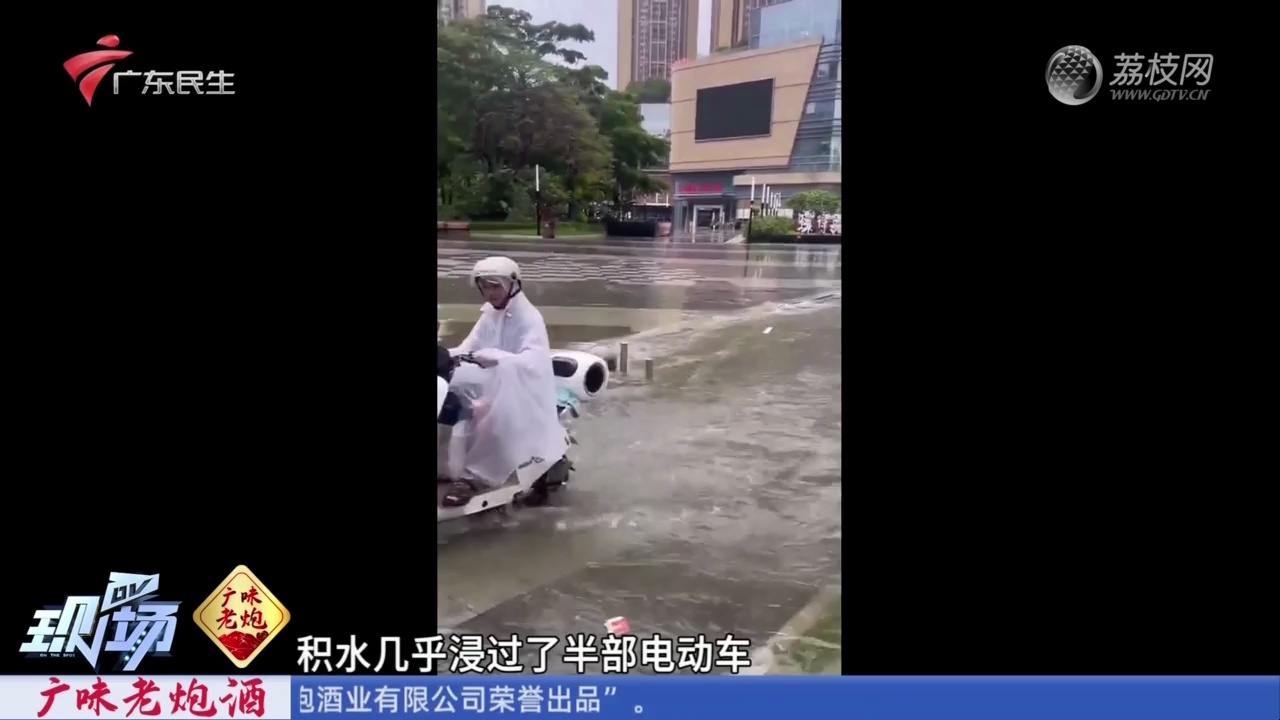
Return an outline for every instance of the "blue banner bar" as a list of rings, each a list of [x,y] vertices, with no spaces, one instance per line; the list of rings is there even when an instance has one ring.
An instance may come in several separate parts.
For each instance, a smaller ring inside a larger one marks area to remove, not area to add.
[[[446,715],[455,717],[527,714],[591,717],[601,720],[707,720],[718,716],[742,720],[1098,720],[1280,720],[1280,677],[999,677],[621,676],[487,676],[407,677],[382,676],[293,677],[293,717],[352,715],[391,717]]]

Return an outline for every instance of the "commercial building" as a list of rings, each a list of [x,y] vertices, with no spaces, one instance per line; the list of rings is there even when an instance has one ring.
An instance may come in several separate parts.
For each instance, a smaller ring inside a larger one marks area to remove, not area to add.
[[[765,184],[784,201],[797,192],[816,189],[841,190],[841,0],[794,0],[753,10],[748,49],[715,53],[708,57],[677,65],[672,76],[671,146],[670,167],[676,228],[687,229],[691,224],[706,225],[718,218],[743,217],[754,193],[758,198]]]
[[[619,0],[618,15],[618,43],[617,90],[625,90],[630,83],[656,77],[670,79],[672,63],[696,56],[697,48],[699,0]]]
[[[454,19],[480,17],[486,14],[486,0],[437,0],[438,19],[447,21]]]
[[[746,45],[751,34],[751,21],[754,10],[791,1],[792,0],[712,0],[711,17],[711,39],[710,47],[713,51]]]

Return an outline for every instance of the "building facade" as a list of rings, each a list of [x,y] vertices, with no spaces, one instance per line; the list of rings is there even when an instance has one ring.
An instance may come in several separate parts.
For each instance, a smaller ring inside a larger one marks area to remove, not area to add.
[[[780,4],[792,0],[712,0],[710,49],[713,51],[746,45],[751,33],[751,23],[754,11],[764,7]]]
[[[479,17],[486,14],[486,0],[437,0],[437,7],[438,19],[447,22],[454,19]]]
[[[654,78],[670,79],[672,63],[697,56],[697,44],[699,0],[619,0],[618,17],[618,43],[617,90],[624,90],[633,82]]]
[[[753,195],[758,201],[766,185],[771,195],[780,193],[782,203],[797,192],[820,189],[841,192],[841,89],[842,69],[840,0],[791,0],[754,10],[748,49],[718,53],[677,67],[672,79],[671,148],[670,167],[676,228],[686,229],[692,224],[704,225],[714,217],[731,218],[745,215]],[[717,124],[742,127],[736,116],[749,115],[766,117],[760,130],[714,132],[702,129]],[[751,100],[730,101],[732,86],[765,88],[765,94],[738,95]],[[700,104],[702,112],[718,117],[698,118]],[[707,91],[715,94],[698,100]]]

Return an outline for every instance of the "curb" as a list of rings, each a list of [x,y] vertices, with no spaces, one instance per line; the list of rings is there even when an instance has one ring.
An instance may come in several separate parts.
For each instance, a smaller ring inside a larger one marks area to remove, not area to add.
[[[478,232],[471,232],[467,238],[445,238],[461,240],[469,239],[480,240],[516,240],[539,241],[548,240],[553,242],[558,241],[572,241],[605,239],[605,234],[565,235],[557,238],[545,239],[535,235],[524,235]]]
[[[752,653],[751,667],[742,670],[739,675],[787,674],[791,672],[782,658],[786,657],[804,636],[810,630],[828,615],[832,605],[838,605],[842,596],[842,585],[832,585],[825,587],[762,646]],[[840,658],[836,657],[836,665],[838,669]],[[824,669],[822,673],[827,674],[829,669]]]

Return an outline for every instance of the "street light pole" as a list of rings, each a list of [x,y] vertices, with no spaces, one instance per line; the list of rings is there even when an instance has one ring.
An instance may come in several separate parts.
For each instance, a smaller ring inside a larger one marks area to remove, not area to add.
[[[540,169],[539,165],[535,165],[535,219],[537,236],[541,238],[543,234],[540,187]]]

